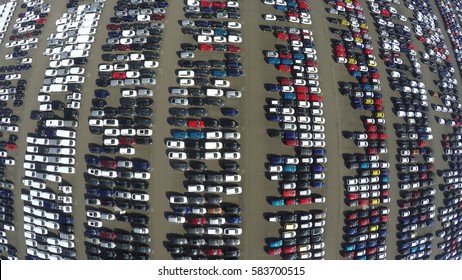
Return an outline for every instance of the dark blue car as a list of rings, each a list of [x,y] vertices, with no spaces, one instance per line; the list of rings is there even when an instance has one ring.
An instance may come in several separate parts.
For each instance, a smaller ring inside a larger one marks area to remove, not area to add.
[[[193,131],[188,133],[189,137],[189,138],[196,139],[201,139],[205,138],[205,136],[204,132],[198,131]]]
[[[242,71],[240,70],[234,69],[230,69],[232,70],[228,70],[228,76],[233,77],[242,77],[244,75]]]
[[[315,188],[323,188],[325,184],[324,183],[323,181],[315,180],[317,181],[312,181],[311,184],[312,187]]]
[[[94,92],[95,97],[98,98],[106,98],[110,96],[110,95],[109,91],[101,89],[96,89]]]
[[[92,156],[87,156],[85,159],[86,163],[92,165],[96,165],[100,164],[100,161],[98,157]]]
[[[99,236],[100,233],[99,230],[98,230],[94,228],[87,228],[84,233],[85,236]]]
[[[273,122],[279,122],[283,120],[283,116],[282,115],[274,114],[269,116],[269,120]]]
[[[47,209],[56,209],[58,208],[56,203],[54,202],[52,202],[44,200],[44,202],[42,203],[44,203],[43,207]]]
[[[195,26],[198,27],[210,27],[211,25],[211,23],[207,21],[204,21],[198,20],[196,21],[195,22]]]
[[[223,115],[226,116],[238,116],[239,114],[238,110],[237,110],[233,108],[223,108],[222,111]]]
[[[136,170],[149,170],[150,168],[150,163],[147,161],[137,161],[133,163],[133,168]]]
[[[129,22],[134,22],[136,19],[136,17],[132,16],[123,16],[122,19],[122,21]]]
[[[273,92],[278,92],[282,89],[280,85],[272,84],[268,85],[267,85],[266,89],[268,90],[266,91]]]
[[[122,32],[120,31],[109,31],[108,33],[108,37],[111,38],[118,38],[122,36]]]
[[[178,207],[174,207],[173,210],[176,213],[185,214],[189,214],[191,211],[190,207],[186,206],[176,206]]]
[[[299,134],[297,132],[293,132],[287,131],[289,132],[286,132],[284,136],[285,136],[286,139],[297,139],[299,138]]]
[[[270,162],[273,164],[282,164],[286,161],[284,161],[284,157],[278,156],[273,156],[270,158]]]
[[[313,150],[313,155],[323,156],[326,155],[326,150],[322,148],[316,148],[314,149]]]
[[[73,217],[71,216],[60,215],[58,221],[59,223],[64,224],[73,224]]]

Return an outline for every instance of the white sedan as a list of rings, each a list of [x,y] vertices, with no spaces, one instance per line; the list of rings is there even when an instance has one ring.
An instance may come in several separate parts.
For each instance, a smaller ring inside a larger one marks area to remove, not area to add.
[[[186,159],[187,157],[186,153],[182,152],[169,152],[168,155],[169,159]]]
[[[271,14],[264,14],[263,16],[265,20],[272,21],[276,21],[276,16]]]
[[[172,141],[167,141],[166,145],[167,145],[168,148],[170,148],[183,149],[185,147],[185,143],[182,141],[176,141],[170,140]]]
[[[99,71],[104,72],[108,72],[113,71],[113,65],[109,64],[103,64],[99,65]]]

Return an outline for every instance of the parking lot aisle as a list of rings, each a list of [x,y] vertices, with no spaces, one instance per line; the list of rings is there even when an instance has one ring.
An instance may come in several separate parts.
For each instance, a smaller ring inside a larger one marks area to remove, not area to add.
[[[166,122],[169,115],[169,105],[168,101],[169,93],[169,87],[176,84],[176,79],[175,70],[178,68],[177,63],[178,57],[177,53],[180,49],[182,35],[180,32],[179,20],[183,19],[183,1],[169,1],[170,6],[167,8],[165,25],[159,60],[160,70],[156,70],[157,87],[154,91],[154,115],[155,115],[153,135],[153,141],[150,160],[153,166],[149,193],[151,198],[151,218],[149,226],[152,240],[150,245],[155,254],[150,258],[164,260],[172,258],[164,246],[164,242],[168,233],[178,232],[180,225],[168,222],[165,216],[165,212],[172,211],[169,205],[167,193],[174,191],[184,191],[182,174],[175,171],[170,167],[166,151],[165,138],[171,138],[170,125]]]
[[[346,170],[343,166],[342,152],[347,151],[345,145],[348,145],[342,136],[342,130],[347,129],[343,124],[350,121],[356,123],[358,119],[354,116],[351,120],[353,114],[348,114],[345,109],[350,110],[349,100],[338,93],[338,81],[343,81],[349,79],[348,73],[344,71],[344,65],[340,65],[334,61],[330,44],[330,40],[332,36],[329,30],[331,24],[326,20],[327,13],[325,9],[327,6],[321,1],[310,1],[312,25],[308,27],[313,31],[314,42],[316,47],[319,64],[319,79],[321,87],[323,91],[323,103],[324,117],[326,121],[325,125],[327,161],[325,165],[326,171],[325,188],[321,191],[326,198],[326,202],[323,209],[326,213],[326,222],[324,236],[326,246],[325,251],[325,258],[330,260],[339,259],[338,251],[342,240],[343,228],[343,212],[346,207],[344,201],[343,182],[342,178]]]
[[[265,92],[264,83],[274,82],[274,69],[269,68],[263,59],[262,50],[266,49],[274,39],[268,34],[259,30],[258,26],[265,23],[261,16],[262,8],[270,10],[274,7],[268,8],[259,1],[240,1],[243,44],[242,63],[244,67],[245,74],[243,78],[243,96],[241,100],[242,108],[240,112],[242,137],[241,142],[241,167],[243,194],[239,196],[241,201],[237,203],[242,205],[243,210],[242,217],[243,221],[242,225],[243,233],[240,246],[242,259],[265,259],[267,255],[262,248],[264,244],[264,238],[275,234],[270,224],[263,217],[263,213],[276,210],[266,202],[266,197],[274,186],[268,180],[264,175],[264,164],[267,160],[265,154],[275,152],[275,146],[280,144],[269,138],[266,132],[268,121],[265,117],[264,107],[265,103]]]
[[[13,155],[14,155],[16,162],[14,166],[10,166],[7,170],[8,178],[15,183],[15,195],[14,206],[15,212],[14,216],[15,220],[16,231],[9,236],[9,243],[16,247],[19,259],[24,259],[26,250],[23,219],[24,215],[23,207],[24,203],[20,198],[22,189],[29,189],[23,186],[22,179],[24,176],[24,170],[23,166],[26,147],[26,138],[29,133],[34,133],[37,126],[37,122],[30,119],[30,114],[32,110],[37,110],[39,106],[37,99],[38,89],[41,89],[44,74],[49,62],[49,57],[41,55],[47,46],[47,38],[56,28],[54,22],[65,10],[65,2],[53,2],[51,8],[50,12],[41,34],[38,38],[38,48],[34,50],[30,50],[28,56],[33,58],[33,66],[31,70],[22,72],[22,79],[28,80],[27,82],[23,106],[18,108],[12,107],[12,103],[9,104],[13,110],[13,114],[20,117],[17,148]],[[12,19],[10,25],[13,26],[17,17],[18,19],[18,14],[26,10],[19,7],[19,2]],[[5,36],[4,43],[9,42],[8,38],[11,34],[12,27]],[[2,57],[7,53],[11,52],[12,49],[1,50]]]

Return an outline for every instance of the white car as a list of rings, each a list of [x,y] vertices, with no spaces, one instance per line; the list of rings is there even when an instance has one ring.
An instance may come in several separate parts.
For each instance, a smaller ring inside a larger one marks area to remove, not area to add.
[[[104,72],[108,72],[113,71],[114,68],[113,65],[109,64],[101,64],[98,69],[100,70],[98,71]]]
[[[265,20],[272,21],[276,21],[276,16],[271,14],[264,14],[263,16]]]
[[[170,140],[172,141],[167,141],[166,145],[167,145],[168,148],[183,149],[185,147],[185,143],[182,141],[176,141]]]
[[[216,79],[213,81],[213,85],[217,87],[226,87],[226,88],[230,86],[230,82],[226,80],[218,79]]]
[[[187,157],[186,153],[182,152],[169,152],[168,155],[169,159],[186,159]]]
[[[148,194],[140,193],[132,193],[131,198],[132,200],[137,201],[149,201],[149,196]]]

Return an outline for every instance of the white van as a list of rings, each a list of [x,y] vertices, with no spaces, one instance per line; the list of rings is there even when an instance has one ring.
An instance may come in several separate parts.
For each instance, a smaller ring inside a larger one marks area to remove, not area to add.
[[[207,89],[206,91],[206,95],[209,96],[223,96],[224,93],[223,90],[219,89]]]

